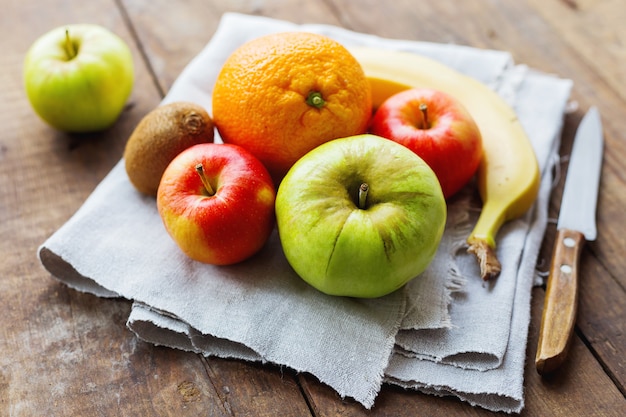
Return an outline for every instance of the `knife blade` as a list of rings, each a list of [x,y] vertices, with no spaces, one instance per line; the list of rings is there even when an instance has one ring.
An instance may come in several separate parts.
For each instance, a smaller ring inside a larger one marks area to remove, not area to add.
[[[583,118],[577,130],[571,155],[557,225],[557,230],[547,284],[535,363],[537,371],[543,375],[556,370],[566,359],[573,332],[577,312],[579,275],[579,262],[582,250],[586,241],[596,240],[596,208],[602,162],[603,144],[603,134],[600,114],[596,107],[591,107]]]

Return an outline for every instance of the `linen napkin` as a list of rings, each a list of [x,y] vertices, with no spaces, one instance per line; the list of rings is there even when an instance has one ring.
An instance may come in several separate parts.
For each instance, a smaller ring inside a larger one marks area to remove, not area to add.
[[[458,46],[385,39],[325,25],[298,25],[273,19],[225,13],[213,38],[183,71],[162,102],[185,100],[197,102],[211,111],[211,88],[223,61],[238,45],[261,34],[298,29],[325,34],[349,46],[363,45],[411,51],[435,58],[489,85],[509,101],[527,129],[544,173],[540,197],[527,217],[507,224],[498,237],[498,254],[503,263],[502,275],[492,284],[482,284],[474,259],[463,253],[463,242],[481,207],[469,207],[471,189],[450,203],[448,224],[437,256],[426,272],[395,293],[373,300],[326,296],[314,290],[297,277],[286,262],[276,232],[259,254],[241,264],[225,267],[198,264],[185,257],[166,233],[156,210],[154,198],[142,196],[130,185],[121,160],[68,221],[39,247],[38,255],[44,267],[55,277],[75,289],[106,297],[123,297],[135,301],[126,325],[141,338],[152,343],[194,351],[206,355],[275,363],[314,375],[339,393],[372,408],[383,381],[438,395],[454,395],[467,402],[495,411],[519,412],[523,406],[523,370],[534,267],[547,220],[546,214],[551,185],[551,172],[571,83],[512,63],[509,53]]]

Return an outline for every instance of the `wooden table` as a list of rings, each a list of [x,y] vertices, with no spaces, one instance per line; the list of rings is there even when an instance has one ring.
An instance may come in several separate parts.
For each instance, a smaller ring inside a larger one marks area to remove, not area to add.
[[[180,3],[163,0],[102,0],[81,2],[20,0],[1,0],[0,94],[0,315],[0,416],[199,416],[388,416],[447,415],[475,416],[492,414],[452,398],[438,398],[385,386],[373,410],[369,412],[306,375],[298,375],[285,368],[210,358],[140,342],[124,325],[131,306],[127,300],[106,300],[74,291],[52,279],[35,258],[37,247],[73,214],[121,156],[127,138],[140,119],[158,104],[182,69],[211,37],[223,12],[234,11],[303,22],[327,23],[387,37],[460,44],[510,51],[518,63],[574,80],[572,99],[579,106],[566,116],[561,153],[568,155],[578,122],[589,105],[597,105],[603,115],[606,145],[598,214],[599,239],[584,248],[579,313],[570,357],[559,373],[545,380],[535,372],[533,362],[544,295],[543,288],[534,289],[525,380],[526,404],[524,416],[626,416],[626,256],[626,192],[626,132],[626,8],[621,0],[523,0],[504,2],[481,0],[393,1],[246,1],[188,0]],[[137,72],[136,85],[128,107],[114,127],[102,134],[68,135],[49,128],[35,116],[26,99],[22,85],[22,63],[27,48],[43,31],[72,22],[96,22],[116,32],[131,45]],[[546,270],[556,227],[550,223],[540,257],[539,269]],[[550,214],[556,218],[563,184],[562,176],[552,198]]]

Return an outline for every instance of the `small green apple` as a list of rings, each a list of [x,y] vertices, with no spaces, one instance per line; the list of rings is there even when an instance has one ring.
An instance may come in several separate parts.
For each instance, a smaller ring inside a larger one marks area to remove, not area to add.
[[[301,278],[320,291],[332,295],[372,298],[391,293],[422,273],[433,259],[444,231],[447,214],[446,202],[438,179],[430,167],[412,151],[396,142],[373,135],[366,134],[333,140],[314,149],[301,158],[290,170],[280,184],[276,200],[276,213],[279,236],[287,260]]]
[[[134,85],[134,67],[131,53],[126,43],[119,37],[105,28],[91,24],[75,24],[56,28],[46,33],[36,40],[27,52],[24,64],[24,84],[29,101],[37,114],[50,125],[60,130],[70,132],[86,132],[103,130],[109,127],[117,120],[125,105]]]

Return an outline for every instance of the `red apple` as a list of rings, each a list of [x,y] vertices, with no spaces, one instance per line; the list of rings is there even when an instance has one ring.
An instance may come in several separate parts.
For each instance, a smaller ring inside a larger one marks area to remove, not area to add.
[[[423,159],[435,173],[440,182],[445,198],[449,198],[460,190],[474,176],[482,157],[482,142],[480,130],[467,109],[457,100],[448,94],[435,90],[423,88],[413,88],[396,94],[388,98],[378,109],[372,119],[370,129],[371,133],[396,141],[410,149]]]
[[[196,261],[217,265],[233,264],[247,259],[263,247],[273,229],[275,223],[274,206],[276,191],[268,171],[260,161],[242,147],[228,144],[204,143],[188,148],[175,157],[164,172],[157,193],[157,208],[167,231],[185,254]]]

